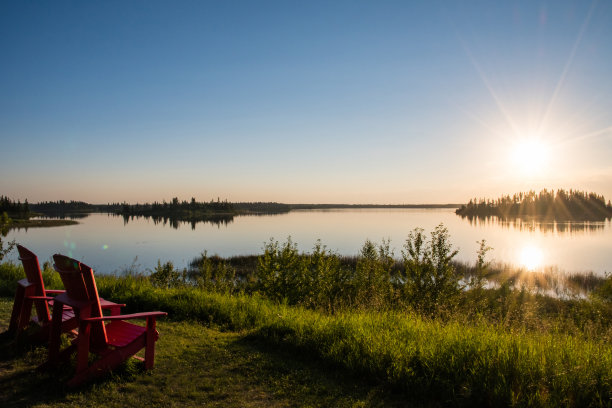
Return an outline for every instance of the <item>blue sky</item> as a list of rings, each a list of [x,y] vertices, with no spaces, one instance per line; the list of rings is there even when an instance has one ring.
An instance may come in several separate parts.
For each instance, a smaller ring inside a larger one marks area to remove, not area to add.
[[[141,202],[173,198],[207,200],[218,197],[234,201],[262,201],[336,203],[447,203],[541,188],[574,188],[612,195],[612,2],[370,1],[170,1],[38,2],[0,2],[0,194],[30,201],[72,199],[96,203],[120,201]]]

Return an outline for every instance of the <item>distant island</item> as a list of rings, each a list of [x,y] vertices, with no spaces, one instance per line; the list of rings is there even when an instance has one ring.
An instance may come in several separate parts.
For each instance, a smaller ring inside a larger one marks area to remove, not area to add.
[[[457,209],[456,214],[465,217],[486,217],[495,216],[502,219],[521,218],[536,218],[545,220],[566,221],[601,221],[612,217],[612,206],[610,201],[606,202],[604,197],[597,194],[574,190],[567,191],[562,189],[556,191],[544,189],[538,193],[534,191],[503,196],[495,200],[475,199]]]
[[[19,201],[14,201],[9,198],[4,196],[0,196],[0,234],[5,237],[10,229],[15,229],[37,227],[49,227],[65,225],[76,224],[77,222],[73,220],[69,220],[55,219],[51,220],[37,219],[30,219],[40,215],[32,211],[30,205],[26,199],[24,203]]]
[[[141,217],[150,218],[156,223],[168,224],[177,229],[180,223],[191,223],[194,229],[197,222],[207,222],[215,224],[226,224],[232,222],[235,216],[283,214],[295,210],[367,209],[426,208],[459,208],[461,204],[291,204],[272,202],[231,202],[217,198],[208,202],[198,202],[192,197],[190,201],[180,200],[176,197],[169,201],[130,204],[125,202],[121,203],[93,204],[81,201],[47,201],[31,204],[26,200],[22,203],[3,196],[0,199],[0,216],[4,217],[4,231],[12,228],[62,225],[77,223],[77,219],[85,217],[92,213],[106,213],[123,217],[126,224],[132,219]]]

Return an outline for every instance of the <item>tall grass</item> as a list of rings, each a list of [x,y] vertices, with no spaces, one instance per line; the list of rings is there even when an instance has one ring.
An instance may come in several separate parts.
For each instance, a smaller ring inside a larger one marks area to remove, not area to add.
[[[107,278],[101,280],[100,289],[106,297],[147,309],[167,310],[173,319],[193,319],[218,325],[233,330],[251,330],[252,336],[283,347],[289,347],[383,381],[416,399],[431,399],[463,405],[572,406],[606,406],[612,403],[612,348],[603,340],[587,339],[578,335],[568,335],[558,330],[544,331],[525,331],[488,323],[468,324],[457,321],[443,321],[421,318],[415,313],[363,311],[347,311],[331,315],[299,307],[277,304],[257,296],[210,293],[193,288],[160,289],[134,279]]]
[[[611,389],[612,348],[602,342],[586,342],[575,337],[557,334],[531,333],[513,333],[491,325],[468,326],[458,323],[444,323],[422,319],[417,316],[394,313],[350,313],[329,317],[297,311],[280,317],[274,322],[259,329],[257,335],[280,344],[288,344],[368,375],[376,376],[412,396],[420,398],[435,398],[441,401],[492,406],[508,405],[573,406],[605,405],[611,402]]]
[[[214,293],[195,286],[168,288],[156,287],[148,276],[97,276],[99,293],[108,299],[129,304],[127,311],[150,310],[165,310],[173,320],[195,320],[235,330],[249,330],[252,336],[279,346],[292,348],[387,383],[412,398],[437,401],[443,404],[498,406],[609,406],[612,402],[612,347],[604,341],[577,335],[569,335],[557,330],[524,330],[486,322],[466,323],[459,319],[446,320],[423,318],[414,312],[349,310],[328,314],[298,306],[277,303],[257,295]],[[7,288],[6,281],[21,277],[24,271],[12,264],[3,263],[0,268],[0,287]],[[50,287],[58,284],[52,274],[45,271]]]

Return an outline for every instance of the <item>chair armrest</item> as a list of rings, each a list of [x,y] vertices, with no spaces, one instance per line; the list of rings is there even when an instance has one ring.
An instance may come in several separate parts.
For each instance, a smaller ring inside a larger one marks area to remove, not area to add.
[[[166,316],[167,314],[166,312],[157,311],[153,312],[147,312],[124,315],[108,316],[85,318],[81,319],[81,321],[89,323],[94,322],[120,320],[141,319],[145,319],[151,317],[157,317]]]
[[[126,306],[126,304],[116,303],[100,298],[100,305],[102,309],[107,309],[116,307],[120,307],[121,308]]]
[[[54,297],[48,296],[26,296],[27,299],[38,300],[54,300]]]
[[[65,290],[46,290],[44,291],[48,294],[60,294],[65,292]]]

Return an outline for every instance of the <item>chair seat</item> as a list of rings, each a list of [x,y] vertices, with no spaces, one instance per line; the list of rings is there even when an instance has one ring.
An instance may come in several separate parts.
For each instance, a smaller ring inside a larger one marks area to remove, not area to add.
[[[75,318],[75,314],[73,310],[71,309],[63,309],[62,316],[62,321],[63,323]],[[37,316],[32,316],[32,321],[37,323],[40,324],[42,323]]]
[[[75,314],[73,310],[71,309],[66,309],[68,310],[63,310],[62,317],[62,321],[64,322],[71,319],[75,318]]]
[[[63,309],[62,318],[62,322],[64,322],[73,318],[75,318],[75,314],[73,310],[74,309],[69,308],[67,309]],[[52,299],[47,302],[49,306],[49,307],[53,307],[54,303],[54,300]]]
[[[121,308],[125,304],[120,304],[100,298],[100,302],[102,309],[111,311],[111,315],[119,314]],[[75,316],[74,312],[70,309],[68,310],[64,310],[63,315],[63,321],[65,321],[67,316],[70,318]],[[49,307],[53,308],[54,302],[54,298],[47,301]],[[69,315],[70,312],[73,315]]]
[[[116,320],[109,323],[105,326],[108,341],[108,345],[115,347],[124,347],[131,343],[140,336],[144,337],[146,331],[146,327],[141,326],[120,320]],[[155,341],[158,337],[158,333],[156,329],[155,334]]]

